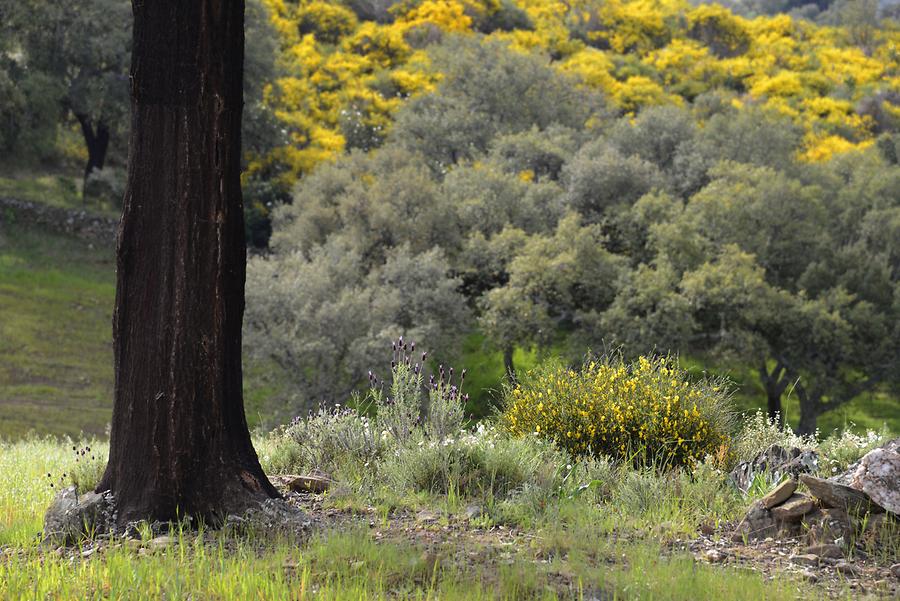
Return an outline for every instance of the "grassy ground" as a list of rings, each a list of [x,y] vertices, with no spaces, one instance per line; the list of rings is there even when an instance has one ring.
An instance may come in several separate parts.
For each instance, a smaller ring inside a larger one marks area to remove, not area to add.
[[[494,522],[490,514],[464,523],[452,519],[466,501],[450,495],[419,495],[399,497],[396,490],[365,497],[344,488],[305,508],[316,523],[309,536],[285,536],[266,531],[175,532],[169,544],[157,545],[150,538],[101,544],[87,539],[75,548],[57,549],[36,544],[42,515],[54,492],[48,483],[75,466],[71,447],[86,444],[34,438],[16,443],[0,443],[0,599],[86,599],[91,598],[154,599],[560,599],[798,599],[819,597],[823,592],[791,576],[772,579],[743,567],[717,567],[698,562],[688,554],[675,552],[656,537],[641,534],[670,517],[694,517],[678,498],[656,499],[641,510],[639,505],[629,504],[630,520],[615,511],[597,511],[587,499],[562,497],[551,506],[529,512],[532,517],[528,527]],[[410,513],[429,506],[441,518],[424,524]],[[735,513],[736,503],[706,508],[713,513]],[[106,450],[102,443],[87,441],[100,454]],[[680,524],[662,526],[680,532]]]
[[[0,380],[0,438],[21,437],[30,432],[60,435],[103,434],[111,416],[113,378],[111,332],[111,318],[115,295],[115,262],[113,249],[94,245],[74,237],[22,226],[0,215]],[[282,421],[291,417],[278,414],[271,401],[283,394],[280,383],[265,366],[253,364],[246,367],[246,410],[251,427],[276,419]]]
[[[24,172],[10,177],[0,177],[0,197],[6,197],[18,200],[40,203],[62,208],[85,210],[112,218],[118,218],[122,211],[111,203],[90,198],[87,202],[82,198],[80,190],[81,184],[80,178],[74,177],[68,172],[63,172],[56,174],[33,174]]]
[[[95,248],[80,240],[0,222],[0,315],[5,316],[0,322],[0,436],[20,436],[30,430],[54,434],[102,433],[109,418],[112,381],[111,318],[114,295],[114,258],[111,249]]]

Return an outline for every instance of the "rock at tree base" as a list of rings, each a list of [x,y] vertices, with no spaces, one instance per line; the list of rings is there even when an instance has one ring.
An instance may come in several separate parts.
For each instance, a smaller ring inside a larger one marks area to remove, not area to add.
[[[884,448],[879,448],[869,452],[860,460],[859,465],[851,477],[850,486],[867,494],[873,501],[886,510],[896,515],[900,515],[900,453]]]
[[[108,532],[115,520],[115,512],[113,498],[110,492],[98,493],[91,491],[78,495],[75,486],[70,486],[57,495],[44,516],[44,539],[71,545],[77,542],[84,536]]]
[[[873,502],[867,494],[859,490],[832,480],[827,480],[804,474],[800,478],[801,482],[809,488],[812,495],[816,497],[825,507],[842,509],[861,514],[866,513],[879,513],[885,510]]]
[[[763,506],[767,509],[771,509],[781,504],[791,497],[797,487],[797,482],[793,480],[785,480],[761,499]]]

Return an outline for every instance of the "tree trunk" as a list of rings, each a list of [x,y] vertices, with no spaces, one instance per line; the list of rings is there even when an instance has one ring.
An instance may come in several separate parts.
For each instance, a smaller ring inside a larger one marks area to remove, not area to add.
[[[113,322],[115,377],[114,402],[109,461],[98,490],[113,490],[120,523],[143,519],[166,521],[188,514],[217,524],[228,513],[241,511],[278,494],[264,474],[252,445],[243,409],[241,351],[246,253],[240,183],[243,35],[243,1],[237,0],[186,2],[178,0],[133,1],[132,115],[127,189],[117,243],[117,292]]]
[[[818,416],[822,413],[821,406],[821,396],[810,392],[799,382],[796,388],[798,397],[800,412],[800,417],[796,433],[802,435],[810,435],[816,432]]]
[[[767,414],[769,419],[777,422],[779,426],[783,425],[784,419],[782,404],[782,396],[788,384],[788,371],[779,360],[770,374],[764,361],[759,368],[759,375],[767,396]]]
[[[516,383],[516,375],[513,358],[514,352],[514,347],[510,345],[505,347],[504,346],[503,355],[504,369],[506,377],[509,379],[510,383]]]
[[[102,169],[104,165],[109,143],[109,130],[107,125],[102,120],[97,124],[96,133],[94,130],[89,117],[83,114],[75,114],[76,117],[79,122],[88,152],[88,158],[85,167],[83,176],[82,199],[86,198],[85,192],[87,188],[88,177],[94,169]]]

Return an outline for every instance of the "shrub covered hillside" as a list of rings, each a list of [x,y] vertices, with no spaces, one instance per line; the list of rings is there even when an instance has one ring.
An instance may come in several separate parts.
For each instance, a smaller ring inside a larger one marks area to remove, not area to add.
[[[801,154],[807,160],[824,160],[839,152],[869,145],[880,132],[894,128],[898,116],[898,31],[872,31],[871,20],[841,28],[823,27],[784,15],[747,19],[714,4],[694,6],[685,1],[509,0],[392,1],[354,0],[339,2],[265,0],[280,44],[280,75],[265,87],[265,100],[289,134],[285,144],[252,162],[250,172],[281,176],[288,182],[344,149],[376,147],[391,127],[391,117],[405,98],[433,91],[444,74],[435,68],[429,48],[449,35],[477,36],[503,42],[519,53],[544,55],[557,71],[571,75],[579,84],[606,96],[611,110],[632,114],[647,106],[667,105],[684,106],[713,91],[719,91],[718,101],[740,107],[761,106],[786,116],[803,131]]]
[[[269,0],[272,21],[281,43],[281,74],[265,87],[266,101],[290,139],[283,147],[255,156],[246,175],[250,204],[258,181],[275,188],[299,180],[291,202],[272,210],[271,254],[251,261],[248,277],[247,351],[281,366],[292,379],[298,413],[322,400],[339,402],[361,385],[387,339],[401,335],[431,341],[438,363],[452,357],[475,330],[514,373],[517,353],[548,352],[576,365],[588,350],[620,349],[626,355],[677,353],[740,376],[743,396],[791,419],[804,432],[845,425],[847,406],[863,426],[877,427],[899,415],[896,392],[900,346],[900,211],[898,34],[890,20],[874,21],[865,37],[851,18],[844,27],[825,27],[784,15],[746,19],[719,7],[673,2],[403,2],[291,3]],[[473,389],[468,411],[485,413],[485,392]]]

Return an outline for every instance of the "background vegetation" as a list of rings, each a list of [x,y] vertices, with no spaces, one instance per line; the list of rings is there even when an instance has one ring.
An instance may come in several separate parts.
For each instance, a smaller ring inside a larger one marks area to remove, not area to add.
[[[272,424],[358,390],[387,341],[401,334],[427,342],[433,352],[426,371],[461,356],[472,371],[468,415],[489,414],[504,376],[552,356],[577,366],[588,350],[618,349],[628,357],[650,352],[679,354],[695,373],[712,370],[737,380],[739,404],[779,411],[802,431],[897,422],[900,225],[898,32],[890,9],[868,2],[690,4],[678,1],[553,2],[517,0],[291,2],[256,0],[248,2],[244,181],[248,235],[264,252],[249,264],[246,340],[251,420]],[[38,1],[0,3],[0,141],[3,194],[66,206],[84,203],[109,213],[121,196],[125,152],[130,14],[122,0],[86,0],[71,6]],[[81,407],[77,386],[39,392],[50,377],[20,368],[1,382],[10,401],[58,406],[64,398]],[[98,432],[107,380],[100,354],[85,353],[77,361],[97,359],[83,430]],[[46,253],[25,245],[26,231],[6,235],[7,254]],[[102,321],[77,320],[98,341],[108,334]],[[38,429],[75,432],[68,417]],[[59,269],[80,276],[81,260],[60,262]],[[10,332],[22,351],[30,334]],[[8,291],[18,285],[11,274],[3,283]],[[5,218],[4,231],[18,228]]]

